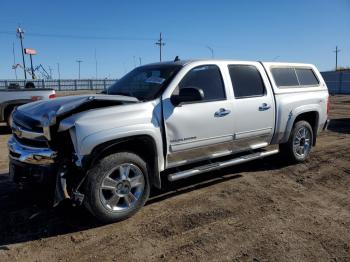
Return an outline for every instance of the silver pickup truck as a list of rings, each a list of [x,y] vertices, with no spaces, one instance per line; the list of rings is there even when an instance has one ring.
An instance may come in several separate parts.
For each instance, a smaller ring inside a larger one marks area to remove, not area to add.
[[[37,88],[26,88],[24,89],[17,88],[13,89],[0,89],[0,122],[6,122],[10,126],[11,114],[15,107],[28,103],[39,100],[46,99],[52,99],[56,97],[55,90],[51,89]],[[31,83],[30,81],[26,84]]]
[[[10,174],[17,183],[54,181],[56,203],[69,197],[75,204],[83,204],[99,221],[110,222],[121,220],[131,216],[146,203],[152,187],[161,188],[163,179],[173,181],[279,153],[283,155],[285,161],[302,162],[307,158],[319,132],[327,126],[329,99],[327,86],[315,66],[307,64],[201,60],[197,61],[178,61],[150,64],[136,68],[107,89],[103,94],[65,97],[49,101],[40,101],[18,107],[13,114],[13,134],[8,142],[10,161]]]

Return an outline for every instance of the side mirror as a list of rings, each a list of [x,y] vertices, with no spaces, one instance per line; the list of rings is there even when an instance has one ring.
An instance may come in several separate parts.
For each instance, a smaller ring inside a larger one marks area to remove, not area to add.
[[[171,102],[176,106],[182,103],[194,102],[198,101],[202,101],[204,98],[204,93],[202,89],[194,87],[188,87],[180,89],[179,94],[180,95],[173,95],[171,98]]]

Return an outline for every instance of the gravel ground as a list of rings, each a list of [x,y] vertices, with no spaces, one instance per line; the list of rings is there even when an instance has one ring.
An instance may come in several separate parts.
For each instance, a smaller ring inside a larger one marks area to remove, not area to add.
[[[332,98],[331,124],[329,130],[320,135],[317,144],[306,163],[288,166],[283,160],[276,156],[200,176],[176,183],[170,184],[161,192],[154,192],[150,201],[137,215],[123,222],[103,226],[95,223],[85,211],[79,208],[72,208],[68,204],[53,208],[47,207],[39,192],[27,191],[20,191],[8,178],[6,170],[0,174],[0,261],[145,261],[205,260],[219,261],[350,261],[350,96],[337,96]],[[0,170],[7,169],[7,155],[6,142],[9,130],[0,125]]]

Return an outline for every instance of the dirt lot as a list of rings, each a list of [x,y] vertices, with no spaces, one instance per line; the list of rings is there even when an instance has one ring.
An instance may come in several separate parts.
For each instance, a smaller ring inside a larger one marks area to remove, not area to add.
[[[309,160],[303,164],[288,166],[276,156],[204,175],[179,183],[168,185],[166,190],[154,193],[148,204],[135,216],[124,222],[102,226],[95,224],[88,214],[81,209],[74,209],[66,205],[53,209],[45,206],[39,199],[37,192],[21,192],[8,179],[5,170],[0,178],[0,261],[7,261],[106,261],[183,260],[246,261],[350,261],[350,96],[332,97],[332,106],[330,130],[321,134]],[[0,171],[7,166],[7,151],[5,143],[8,136],[6,127],[0,127]]]

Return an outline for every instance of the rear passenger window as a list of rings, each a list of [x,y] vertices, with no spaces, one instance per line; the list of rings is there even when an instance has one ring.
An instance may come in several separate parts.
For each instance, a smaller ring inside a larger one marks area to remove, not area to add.
[[[204,65],[206,66],[201,66],[191,69],[179,84],[179,88],[196,87],[202,89],[204,93],[204,101],[222,100],[226,98],[224,86],[220,70],[216,65]],[[178,94],[178,89],[174,91],[174,94]]]
[[[265,93],[265,87],[263,81],[259,72],[255,66],[249,65],[230,65],[228,66],[235,97],[238,98],[250,97],[259,96],[263,96]]]
[[[296,68],[296,73],[298,77],[301,86],[302,85],[318,85],[319,83],[318,79],[316,78],[315,74],[314,74],[312,69],[302,68]]]
[[[298,78],[297,77],[294,68],[272,68],[271,71],[277,86],[280,87],[295,86],[299,86]]]

